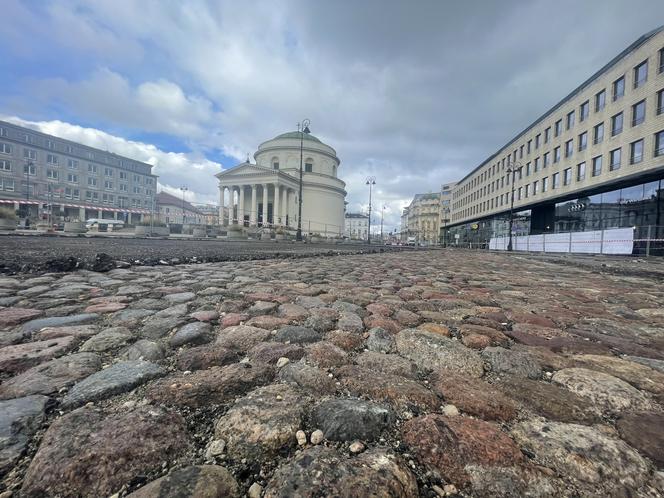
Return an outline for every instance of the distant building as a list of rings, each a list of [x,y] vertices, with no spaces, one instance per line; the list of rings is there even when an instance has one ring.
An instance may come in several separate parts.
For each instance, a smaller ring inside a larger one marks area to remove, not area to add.
[[[456,182],[441,185],[440,204],[440,212],[439,210],[440,218],[439,225],[440,235],[439,240],[442,245],[447,245],[449,242],[449,227],[451,219],[451,206],[452,192]]]
[[[157,194],[156,199],[156,208],[160,221],[167,223],[178,224],[205,224],[205,214],[187,201],[163,191]]]
[[[402,240],[413,240],[419,244],[433,245],[438,243],[440,233],[441,209],[440,205],[441,197],[440,191],[435,193],[416,194],[408,207],[404,211],[402,215]]]
[[[346,238],[357,240],[365,240],[368,238],[369,220],[368,215],[357,213],[346,213],[345,218],[345,229],[344,234]]]
[[[51,209],[54,222],[68,220],[84,220],[92,218],[119,219],[134,223],[150,212],[157,185],[157,177],[151,173],[152,165],[112,153],[6,122],[0,120],[0,204],[11,205],[23,215],[31,218],[44,217],[47,210]]]
[[[205,225],[219,225],[220,221],[219,220],[219,206],[212,204],[193,204],[191,205],[203,214]]]

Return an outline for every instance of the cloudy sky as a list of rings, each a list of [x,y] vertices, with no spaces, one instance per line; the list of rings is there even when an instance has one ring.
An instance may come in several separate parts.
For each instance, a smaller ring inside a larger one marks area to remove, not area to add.
[[[154,164],[163,189],[172,191],[188,184],[191,201],[216,202],[216,188],[211,175],[246,158],[262,141],[295,128],[298,121],[310,117],[312,133],[335,148],[342,161],[339,174],[347,184],[349,211],[366,210],[368,194],[365,177],[376,176],[376,206],[386,205],[386,226],[397,227],[400,211],[415,193],[437,191],[441,184],[463,176],[637,38],[664,22],[663,0],[408,0],[269,1],[239,0],[2,0],[0,59],[0,117]]]

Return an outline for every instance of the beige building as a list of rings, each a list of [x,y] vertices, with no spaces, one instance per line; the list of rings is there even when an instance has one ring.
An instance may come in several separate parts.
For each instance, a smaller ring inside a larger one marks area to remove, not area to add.
[[[162,191],[157,194],[156,199],[156,208],[160,222],[161,221],[168,224],[206,224],[206,218],[204,213],[196,207],[190,203],[183,197],[177,197],[166,192]]]
[[[439,227],[440,232],[439,241],[445,245],[449,242],[448,235],[449,227],[451,223],[451,205],[453,188],[456,184],[456,182],[441,185],[440,204],[439,216],[440,214]]]
[[[479,239],[506,234],[513,190],[514,211],[517,215],[513,233],[541,233],[570,230],[590,230],[615,226],[664,225],[662,198],[664,163],[664,26],[641,37],[457,183],[452,190],[450,229],[458,240],[470,236]]]
[[[404,209],[402,216],[402,240],[414,241],[417,243],[428,245],[438,244],[440,226],[441,212],[440,202],[441,198],[441,192],[436,193],[416,194],[408,207]]]
[[[344,234],[346,238],[354,240],[368,240],[369,216],[361,213],[346,213],[345,218],[345,225]]]
[[[344,231],[344,219],[345,183],[338,178],[339,159],[334,149],[309,133],[288,132],[262,143],[254,155],[255,165],[248,161],[216,175],[219,182],[220,206],[227,207],[220,216],[223,225],[240,223],[247,227],[284,227],[295,230],[298,225],[298,201],[300,166],[300,146],[302,138],[302,155],[303,187],[301,224],[303,233],[317,233],[329,236],[342,236]]]

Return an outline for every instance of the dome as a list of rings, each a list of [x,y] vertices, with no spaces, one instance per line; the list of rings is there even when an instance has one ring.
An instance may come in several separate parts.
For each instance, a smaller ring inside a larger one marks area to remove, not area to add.
[[[284,133],[277,136],[271,140],[284,139],[301,139],[301,132],[297,131],[290,132]],[[304,140],[310,140],[316,142],[322,143],[318,138],[310,134],[304,133],[302,135]]]

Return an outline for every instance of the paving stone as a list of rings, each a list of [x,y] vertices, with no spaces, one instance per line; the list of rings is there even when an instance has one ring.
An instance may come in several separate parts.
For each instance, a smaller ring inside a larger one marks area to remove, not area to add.
[[[74,326],[47,327],[34,334],[34,340],[38,341],[54,339],[59,337],[72,336],[82,339],[86,339],[98,333],[99,331],[98,327],[94,325],[72,325]]]
[[[80,351],[87,352],[103,352],[122,347],[127,345],[132,339],[132,335],[129,329],[125,327],[114,327],[103,330],[86,341],[80,346]]]
[[[471,480],[465,467],[469,465],[508,466],[518,464],[523,461],[523,456],[518,446],[496,425],[484,421],[461,417],[446,417],[438,413],[410,419],[402,427],[401,434],[404,442],[420,462],[431,472],[445,479],[460,488],[468,485]]]
[[[298,296],[295,301],[295,304],[299,305],[307,309],[317,308],[325,306],[325,302],[318,297],[310,296]]]
[[[364,343],[364,339],[362,335],[340,330],[335,330],[327,333],[325,336],[325,340],[334,344],[347,352],[353,351],[362,347]]]
[[[557,372],[552,376],[552,381],[567,388],[571,391],[586,399],[605,414],[619,414],[626,410],[647,410],[652,407],[652,403],[643,393],[624,381],[611,375],[596,371],[580,368],[568,368]]]
[[[390,353],[396,351],[396,342],[393,334],[381,328],[372,328],[369,332],[369,336],[366,342],[367,350],[382,353]]]
[[[200,310],[189,314],[189,316],[194,319],[203,322],[210,322],[218,320],[219,316],[219,312],[212,310]]]
[[[500,390],[484,381],[454,373],[447,370],[432,375],[431,384],[432,390],[440,396],[447,402],[454,405],[465,413],[487,420],[497,420],[505,422],[512,420],[517,414],[517,407],[513,400],[504,394]]]
[[[412,361],[395,354],[388,354],[369,351],[365,351],[355,357],[355,363],[359,366],[365,369],[413,379],[417,379],[418,371],[417,367]]]
[[[416,327],[421,321],[421,317],[417,314],[413,312],[406,310],[403,309],[395,311],[394,318],[397,322],[406,327]]]
[[[61,355],[72,349],[77,344],[78,338],[71,336],[66,336],[47,340],[9,346],[0,349],[0,372],[18,373],[26,370],[29,368]]]
[[[481,377],[484,371],[483,362],[479,355],[456,341],[430,332],[414,329],[405,329],[396,335],[396,346],[399,354],[408,358],[416,363],[421,368],[432,370],[447,368],[472,377]]]
[[[572,357],[578,366],[607,373],[623,380],[640,389],[656,394],[664,394],[664,373],[638,363],[612,356],[588,355],[576,355]]]
[[[183,371],[204,370],[214,366],[222,366],[238,362],[238,352],[213,344],[190,348],[182,351],[177,354],[176,361],[177,368]]]
[[[256,389],[239,399],[215,424],[215,438],[225,440],[227,455],[238,462],[244,458],[262,461],[273,458],[296,444],[295,433],[301,429],[306,406],[300,393],[290,386],[281,383]]]
[[[105,303],[93,304],[85,308],[84,311],[86,313],[110,313],[119,311],[124,309],[127,307],[127,303],[113,302],[107,302]]]
[[[274,368],[264,364],[236,363],[221,367],[213,366],[205,370],[197,370],[189,374],[174,374],[154,382],[149,387],[145,395],[151,401],[168,405],[183,406],[197,408],[215,404],[225,403],[257,386],[269,383],[274,377]]]
[[[312,423],[323,432],[326,439],[337,441],[352,441],[356,439],[364,441],[371,441],[377,439],[382,431],[392,426],[395,421],[395,414],[389,406],[356,399],[330,399],[321,402],[312,410]]]
[[[137,360],[127,360],[116,363],[109,367],[93,374],[74,385],[62,401],[62,406],[70,408],[79,406],[90,401],[95,401],[128,391],[149,380],[165,375],[165,370],[158,365],[147,361]]]
[[[317,342],[322,339],[322,334],[313,329],[300,326],[286,326],[278,330],[274,337],[275,341],[302,344]]]
[[[646,358],[637,356],[625,356],[624,359],[633,362],[641,364],[658,371],[664,373],[664,360],[659,360],[650,358]]]
[[[26,322],[21,327],[21,331],[28,334],[36,332],[47,327],[60,327],[68,325],[75,325],[91,323],[99,319],[100,315],[93,313],[83,313],[85,314],[80,314],[65,316],[53,316],[45,318],[40,318]]]
[[[234,350],[241,352],[246,352],[250,350],[259,343],[267,340],[272,336],[269,330],[259,328],[246,325],[239,325],[222,329],[217,335],[216,344],[219,346]]]
[[[187,303],[179,303],[175,304],[171,303],[167,303],[171,305],[153,314],[155,318],[179,318],[183,317],[188,314],[190,305]]]
[[[196,294],[192,292],[181,292],[183,293],[178,293],[163,295],[163,299],[170,303],[177,304],[185,303],[191,301],[196,298]]]
[[[500,347],[488,347],[481,352],[482,356],[488,363],[492,372],[500,375],[504,374],[524,377],[532,379],[539,379],[543,373],[540,365],[535,357],[523,351],[514,351]]]
[[[258,316],[255,316],[246,321],[245,325],[252,326],[269,330],[274,330],[279,328],[290,323],[291,320],[281,317],[270,315],[262,315]]]
[[[449,328],[443,325],[431,322],[427,322],[419,325],[416,329],[422,330],[443,336],[448,337],[450,336]]]
[[[384,498],[407,498],[418,496],[418,490],[416,478],[399,456],[382,449],[371,450],[351,458],[342,455],[334,449],[317,446],[299,453],[289,462],[278,469],[269,481],[263,498],[285,498],[289,497],[312,498],[323,496],[355,497],[368,496]]]
[[[640,488],[649,478],[650,469],[646,461],[633,449],[624,442],[594,427],[560,422],[551,422],[541,419],[535,419],[518,423],[511,432],[515,440],[535,455],[535,461],[550,468],[571,480],[575,481],[580,488],[580,496],[629,496],[629,491]]]
[[[337,388],[334,379],[329,377],[324,371],[314,366],[308,365],[302,361],[289,363],[280,369],[278,375],[279,379],[285,382],[295,384],[306,391],[316,395],[327,394],[331,394],[335,392]]]
[[[7,308],[3,309],[0,309],[0,327],[6,327],[13,326],[26,321],[34,319],[44,314],[44,310],[25,308]]]
[[[394,320],[377,315],[374,315],[367,317],[363,320],[366,328],[370,329],[375,328],[382,328],[393,334],[397,334],[401,330],[404,328],[404,327]]]
[[[169,340],[170,346],[174,348],[187,344],[192,344],[199,345],[208,342],[212,340],[211,333],[211,328],[210,324],[202,322],[194,322],[185,325],[177,330],[177,331]]]
[[[144,339],[140,339],[123,351],[120,358],[127,360],[137,360],[156,361],[162,359],[164,356],[164,348],[158,343]]]
[[[142,338],[156,340],[165,337],[172,331],[181,325],[186,322],[186,318],[182,316],[177,316],[175,317],[154,317],[145,321],[139,332],[139,334]]]
[[[99,356],[93,353],[76,353],[51,360],[31,368],[11,378],[4,380],[0,388],[0,399],[14,398],[36,394],[52,395],[64,387],[68,387],[77,381],[89,376],[101,369],[101,360]]]
[[[358,333],[364,331],[364,325],[362,320],[360,316],[354,313],[348,312],[341,312],[340,316],[337,323],[337,328],[341,330]]]
[[[469,477],[473,496],[479,498],[518,498],[522,497],[555,498],[569,495],[568,487],[564,481],[551,475],[551,471],[537,467],[525,465],[513,466],[506,466],[466,465],[465,470]]]
[[[247,321],[249,319],[249,315],[244,313],[229,313],[221,317],[221,328],[231,327],[239,325],[243,322]]]
[[[321,341],[316,343],[306,346],[306,352],[305,357],[307,362],[323,369],[333,368],[348,364],[352,361],[349,356],[344,350],[329,342],[325,341]]]
[[[49,400],[46,396],[36,395],[21,397],[0,402],[0,477],[4,476],[14,465],[22,455],[25,450],[30,438],[39,428],[45,417],[45,411]]]
[[[111,317],[113,325],[119,326],[134,327],[148,317],[152,317],[155,312],[151,309],[127,309],[114,313]]]
[[[664,431],[661,430],[664,426],[664,414],[660,412],[638,412],[624,414],[617,420],[616,425],[621,438],[637,450],[651,459],[660,469],[664,469]]]
[[[166,411],[158,407],[145,406],[131,411],[121,410],[117,412],[105,413],[95,407],[83,407],[56,419],[48,429],[27,471],[21,491],[21,496],[109,496],[126,484],[147,474],[161,469],[164,462],[168,463],[182,457],[189,451],[190,443],[184,420],[179,414]]]
[[[365,396],[374,401],[388,403],[400,411],[434,410],[440,406],[440,400],[435,394],[414,380],[399,376],[381,373],[357,366],[351,365],[339,368],[337,372],[341,380],[341,385],[353,395],[358,396]]]
[[[279,307],[278,303],[267,301],[256,301],[251,307],[246,310],[247,314],[252,317],[260,315],[266,315],[271,313]]]
[[[195,465],[175,470],[166,476],[155,480],[127,496],[131,498],[179,498],[185,496],[192,498],[238,498],[242,496],[238,483],[233,476],[225,467],[214,465]]]

